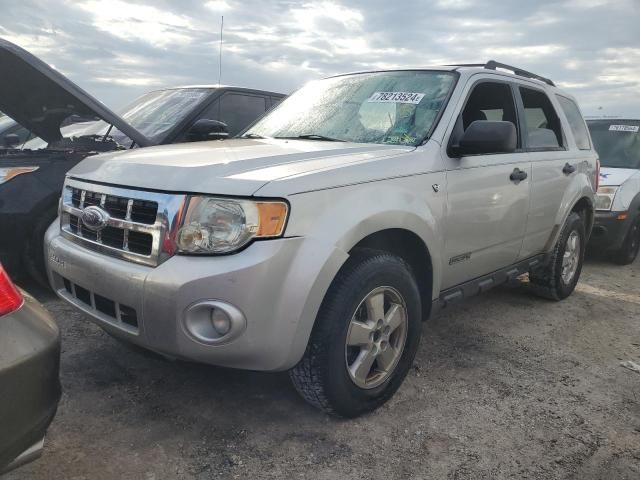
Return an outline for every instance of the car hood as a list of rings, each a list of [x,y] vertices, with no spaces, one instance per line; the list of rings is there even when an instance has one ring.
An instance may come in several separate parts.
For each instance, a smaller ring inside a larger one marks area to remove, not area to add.
[[[50,143],[62,139],[60,129],[65,119],[72,115],[83,117],[99,118],[114,126],[140,146],[147,146],[151,143],[146,137],[124,120],[56,70],[25,50],[8,41],[0,39],[0,103],[0,110],[42,139]]]
[[[602,167],[600,173],[600,186],[617,186],[621,185],[635,174],[639,173],[639,170],[633,169]]]
[[[413,151],[415,147],[363,144],[306,140],[250,139],[233,139],[231,140],[169,145],[105,154],[87,158],[69,172],[70,176],[78,179],[144,189],[185,192],[249,196],[269,182],[334,169]]]

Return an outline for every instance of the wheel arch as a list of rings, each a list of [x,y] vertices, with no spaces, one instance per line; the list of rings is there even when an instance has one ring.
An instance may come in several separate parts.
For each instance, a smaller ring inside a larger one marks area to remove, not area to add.
[[[592,201],[590,197],[583,196],[575,203],[570,212],[576,212],[582,217],[585,224],[585,235],[587,239],[589,238],[594,224],[595,208]]]
[[[427,245],[415,232],[402,228],[388,228],[370,234],[360,240],[348,251],[351,256],[357,250],[369,249],[387,252],[402,258],[410,267],[417,281],[423,303],[423,319],[427,319],[430,313],[434,281],[433,262],[431,254]]]
[[[555,226],[546,246],[545,251],[549,251],[553,248],[568,217],[573,212],[579,212],[585,221],[585,231],[587,238],[589,237],[593,226],[595,213],[595,193],[588,177],[584,174],[579,174],[573,180],[566,190],[557,213],[555,221]]]

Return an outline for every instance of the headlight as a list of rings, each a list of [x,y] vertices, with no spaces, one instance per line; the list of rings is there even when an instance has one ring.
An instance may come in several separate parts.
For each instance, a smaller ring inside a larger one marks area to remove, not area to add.
[[[261,201],[243,200],[198,196],[190,196],[182,224],[176,235],[176,245],[178,253],[200,254],[218,254],[227,253],[240,249],[254,239],[263,238],[279,237],[283,234],[288,212],[288,207],[286,203],[281,201]]]
[[[596,199],[596,210],[611,210],[613,203],[618,187],[603,186],[598,188]]]
[[[5,183],[17,176],[23,174],[30,173],[36,171],[40,167],[34,166],[29,166],[27,167],[8,167],[0,168],[0,184]]]

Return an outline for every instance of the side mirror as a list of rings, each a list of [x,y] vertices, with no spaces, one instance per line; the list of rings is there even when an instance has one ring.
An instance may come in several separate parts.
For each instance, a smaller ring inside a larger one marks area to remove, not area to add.
[[[471,123],[461,136],[458,145],[452,145],[450,149],[452,154],[459,157],[468,155],[498,153],[511,153],[515,151],[517,147],[517,134],[515,125],[511,122],[505,121],[498,121],[478,120]]]
[[[219,140],[228,138],[229,134],[227,130],[228,126],[224,123],[216,120],[206,119],[199,119],[191,126],[186,135],[188,141]]]
[[[4,136],[3,140],[3,144],[5,148],[9,149],[13,148],[19,144],[20,142],[20,137],[16,134],[8,134]]]

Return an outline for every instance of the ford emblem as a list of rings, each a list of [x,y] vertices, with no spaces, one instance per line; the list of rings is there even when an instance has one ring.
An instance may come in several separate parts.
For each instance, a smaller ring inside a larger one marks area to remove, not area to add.
[[[97,232],[103,229],[107,226],[109,218],[109,214],[104,210],[97,206],[88,206],[82,210],[81,217],[82,224],[88,229],[92,231]]]

